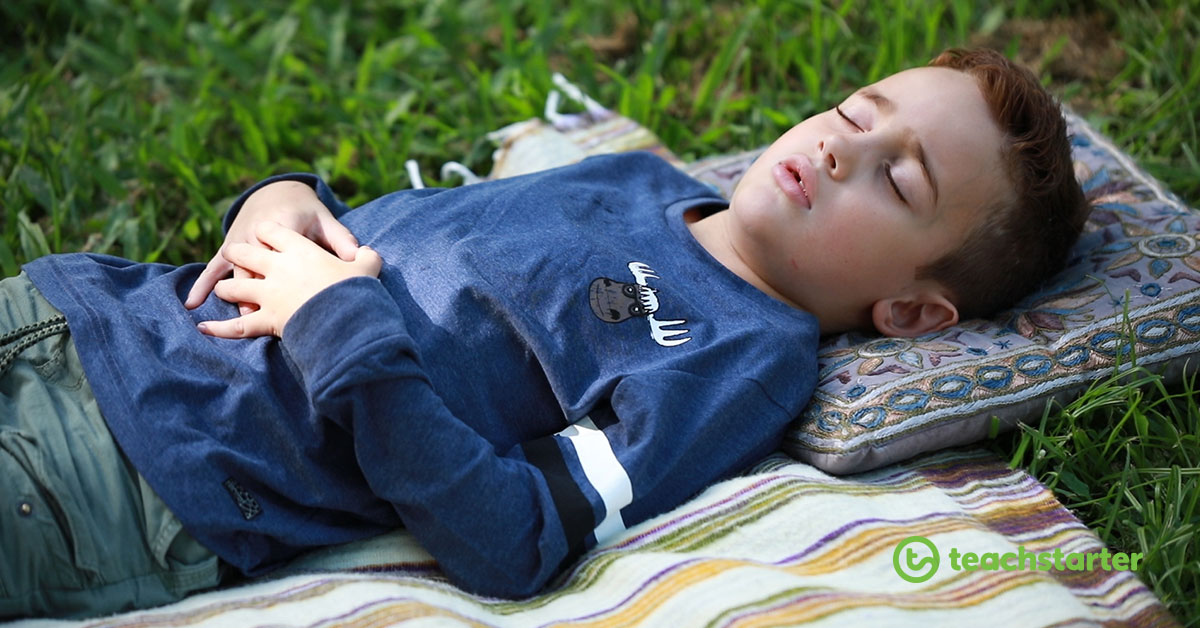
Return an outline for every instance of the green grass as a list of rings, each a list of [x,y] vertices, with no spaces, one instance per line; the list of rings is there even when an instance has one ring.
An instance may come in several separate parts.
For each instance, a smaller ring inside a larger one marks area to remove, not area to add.
[[[0,272],[13,276],[22,262],[50,252],[86,250],[174,264],[207,259],[220,243],[220,215],[239,190],[269,174],[291,170],[318,171],[351,205],[407,185],[403,162],[413,157],[433,185],[441,163],[452,158],[486,173],[492,148],[483,138],[487,131],[540,113],[554,71],[561,71],[596,99],[648,126],[685,159],[765,144],[797,121],[834,103],[854,87],[926,60],[943,47],[985,41],[1029,59],[1055,91],[1193,206],[1200,204],[1200,4],[1199,0],[1065,2],[1024,0],[1000,9],[968,0],[913,2],[885,0],[727,2],[619,0],[569,2],[362,1],[352,10],[333,0],[208,1],[9,0],[0,4]],[[1191,387],[1167,387],[1147,374],[1100,383],[1075,404],[1048,412],[1039,425],[993,444],[1039,477],[1114,548],[1147,552],[1150,567],[1141,574],[1183,622],[1200,625],[1200,560],[1194,540],[1200,495],[1197,395]],[[1078,41],[1084,14],[1112,37]],[[1025,21],[1068,26],[1021,40]]]
[[[1136,366],[1092,385],[1084,394],[1064,407],[1048,407],[1039,420],[995,441],[990,446],[1002,456],[1010,456],[1013,466],[1023,467],[1054,491],[1057,497],[1111,547],[1119,551],[1143,553],[1145,560],[1138,573],[1180,620],[1192,625],[1200,621],[1200,570],[1197,543],[1200,524],[1200,393],[1196,388],[1195,367],[1181,386],[1167,387],[1157,373]]]

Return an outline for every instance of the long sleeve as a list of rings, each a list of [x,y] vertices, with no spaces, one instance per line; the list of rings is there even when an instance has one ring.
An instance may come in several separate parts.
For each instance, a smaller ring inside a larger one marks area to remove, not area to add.
[[[502,453],[448,410],[427,378],[396,306],[379,281],[363,278],[341,282],[312,298],[285,328],[284,347],[295,364],[318,414],[352,432],[357,461],[374,493],[392,504],[406,525],[456,583],[475,593],[519,598],[534,593],[582,550],[682,501],[712,481],[752,462],[774,448],[788,417],[749,379],[720,383],[687,373],[669,372],[627,377],[617,384],[607,402],[557,434],[529,441]],[[737,429],[742,422],[756,422],[754,429]],[[713,395],[715,386],[727,392]]]
[[[407,527],[437,559],[447,573],[475,592],[512,597],[531,594],[552,576],[567,551],[548,490],[529,464],[496,455],[491,444],[449,413],[422,370],[416,350],[406,332],[398,310],[377,280],[354,279],[334,285],[307,302],[285,329],[284,347],[302,374],[303,383],[318,414],[353,432],[356,458],[373,492],[394,506]],[[336,338],[336,347],[326,344]]]

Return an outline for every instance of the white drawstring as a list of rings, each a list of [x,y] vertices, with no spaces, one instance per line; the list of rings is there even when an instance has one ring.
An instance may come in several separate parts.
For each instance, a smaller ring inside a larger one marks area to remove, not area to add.
[[[556,130],[565,131],[584,126],[592,122],[604,120],[613,117],[613,113],[588,96],[580,89],[569,81],[561,74],[556,72],[552,76],[552,81],[557,89],[550,90],[545,103],[543,116]],[[450,161],[443,164],[440,171],[441,180],[445,180],[453,174],[462,177],[464,186],[480,182],[484,179],[456,160]],[[422,179],[419,166],[415,160],[410,159],[405,162],[405,167],[412,189],[422,189],[426,187]],[[564,95],[569,98],[583,105],[586,111],[581,114],[563,114],[558,111]],[[492,132],[490,137],[500,132]]]
[[[422,180],[417,162],[412,159],[410,159],[405,162],[405,168],[409,177],[411,186],[414,189],[423,189],[426,187]]]
[[[588,96],[584,93],[576,86],[570,82],[560,73],[555,72],[552,76],[553,83],[569,97],[578,102],[582,103],[585,107],[590,116],[599,118],[611,115],[610,111]]]
[[[450,161],[443,164],[440,171],[441,179],[445,180],[451,175],[457,175],[461,177],[464,185],[471,185],[482,181],[482,178],[476,174],[467,167],[459,162],[455,161]]]
[[[560,73],[553,73],[552,80],[558,90],[551,90],[547,98],[544,109],[544,118],[551,123],[554,128],[561,131],[566,131],[584,126],[592,122],[604,120],[613,116],[612,112],[593,100],[575,85],[570,82]],[[563,94],[575,101],[583,104],[586,110],[585,114],[563,114],[559,112]]]

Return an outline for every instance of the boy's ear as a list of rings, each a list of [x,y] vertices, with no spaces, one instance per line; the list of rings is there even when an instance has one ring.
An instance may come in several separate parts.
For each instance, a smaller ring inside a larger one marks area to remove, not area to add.
[[[876,329],[885,336],[900,337],[913,337],[941,330],[957,323],[959,319],[957,307],[941,291],[927,290],[912,295],[878,300],[872,307],[872,320]]]

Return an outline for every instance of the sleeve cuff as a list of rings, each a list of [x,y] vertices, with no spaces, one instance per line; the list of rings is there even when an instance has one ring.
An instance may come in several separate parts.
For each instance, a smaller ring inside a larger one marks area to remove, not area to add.
[[[270,177],[257,183],[245,191],[232,203],[223,220],[223,232],[227,233],[231,225],[247,198],[262,187],[280,181],[296,181],[304,183],[313,188],[319,199],[329,210],[335,218],[340,219],[350,208],[340,201],[326,183],[318,175],[306,173],[289,173]]]
[[[415,362],[416,352],[403,321],[402,312],[377,278],[356,277],[335,283],[318,293],[297,310],[283,330],[282,347],[301,375],[310,394],[319,395],[325,384],[343,375],[348,359],[360,363],[372,362],[381,352],[395,356],[396,352],[410,354]]]

